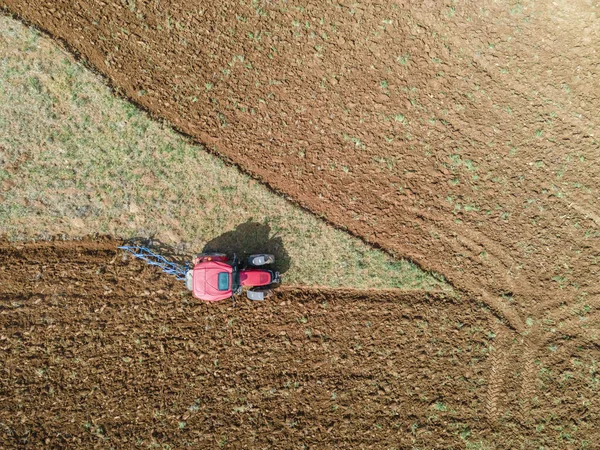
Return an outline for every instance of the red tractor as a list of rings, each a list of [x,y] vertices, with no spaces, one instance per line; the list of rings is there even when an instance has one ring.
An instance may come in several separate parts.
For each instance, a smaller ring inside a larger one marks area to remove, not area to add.
[[[187,289],[191,290],[194,297],[204,301],[213,302],[223,300],[241,294],[245,287],[251,288],[245,292],[250,300],[265,300],[272,292],[272,288],[281,281],[279,272],[263,268],[261,268],[275,262],[274,255],[266,254],[259,254],[251,255],[245,263],[240,262],[235,254],[230,261],[226,254],[220,253],[201,253],[194,261],[194,267],[186,273],[185,280]]]

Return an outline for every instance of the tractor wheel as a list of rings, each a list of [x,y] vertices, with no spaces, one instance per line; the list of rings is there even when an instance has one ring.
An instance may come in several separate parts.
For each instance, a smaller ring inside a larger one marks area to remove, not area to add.
[[[248,259],[248,264],[251,266],[261,266],[274,263],[275,259],[274,255],[270,254],[255,254],[250,256]]]
[[[266,299],[270,297],[274,294],[274,291],[268,287],[258,287],[250,289],[246,292],[247,298],[254,301],[261,301]]]
[[[206,252],[198,255],[198,257],[226,257],[228,256],[224,253],[212,252]]]
[[[191,270],[189,270],[186,274],[185,280],[186,288],[191,291],[193,290],[193,271]]]
[[[223,253],[213,252],[205,252],[207,253],[202,253],[198,255],[198,258],[208,258],[219,259],[228,258],[227,254]]]

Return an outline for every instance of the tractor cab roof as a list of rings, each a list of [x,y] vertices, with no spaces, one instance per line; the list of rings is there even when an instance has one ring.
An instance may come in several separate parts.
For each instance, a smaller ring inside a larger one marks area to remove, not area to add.
[[[226,263],[217,261],[205,261],[195,265],[193,271],[193,295],[198,298],[205,301],[216,301],[225,299],[232,296],[232,276],[233,270],[232,266]]]

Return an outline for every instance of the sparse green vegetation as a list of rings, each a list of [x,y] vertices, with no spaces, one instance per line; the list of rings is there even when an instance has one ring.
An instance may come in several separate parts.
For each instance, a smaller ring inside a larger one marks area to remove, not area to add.
[[[410,59],[409,55],[408,55],[404,54],[406,55],[401,55],[397,57],[397,62],[402,65],[406,65],[409,61]]]
[[[443,402],[439,401],[437,401],[433,406],[435,410],[443,412],[447,411],[448,408],[447,407]]]
[[[348,141],[354,144],[355,147],[359,148],[364,149],[365,147],[364,143],[358,138],[356,137],[350,136],[346,134],[343,135],[345,141]]]
[[[404,115],[402,114],[397,114],[394,116],[394,120],[397,122],[403,123],[404,124],[406,123],[406,119]]]

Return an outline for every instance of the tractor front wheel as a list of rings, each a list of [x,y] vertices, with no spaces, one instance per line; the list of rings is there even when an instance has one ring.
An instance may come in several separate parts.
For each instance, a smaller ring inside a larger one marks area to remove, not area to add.
[[[251,266],[261,266],[269,264],[273,264],[275,261],[275,256],[271,254],[253,254],[255,255],[250,255],[248,259],[248,264]]]
[[[191,291],[193,291],[193,272],[194,271],[190,270],[186,272],[185,282],[186,288]]]

